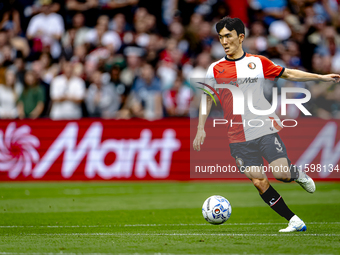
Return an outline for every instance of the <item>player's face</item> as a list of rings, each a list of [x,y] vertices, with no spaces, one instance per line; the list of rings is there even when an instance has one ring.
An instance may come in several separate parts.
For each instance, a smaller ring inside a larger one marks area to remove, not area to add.
[[[219,34],[219,38],[220,42],[222,45],[226,54],[226,55],[231,56],[235,55],[241,48],[242,50],[242,42],[244,38],[244,34],[237,35],[237,32],[234,30],[230,31],[226,28],[224,28],[220,30]]]

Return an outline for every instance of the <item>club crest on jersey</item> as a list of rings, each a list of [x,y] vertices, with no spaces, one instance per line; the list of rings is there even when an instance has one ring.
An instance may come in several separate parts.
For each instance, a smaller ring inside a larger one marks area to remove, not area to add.
[[[249,64],[248,62],[248,68],[252,69],[252,70],[256,68],[256,66],[254,62],[250,62]]]
[[[236,157],[236,165],[239,167],[237,168],[241,168],[244,164],[244,161],[240,158]]]

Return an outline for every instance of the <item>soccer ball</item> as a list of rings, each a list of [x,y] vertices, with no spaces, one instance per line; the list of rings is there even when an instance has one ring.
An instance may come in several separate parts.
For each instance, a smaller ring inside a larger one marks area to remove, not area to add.
[[[221,224],[228,220],[231,214],[232,210],[231,206],[228,200],[222,196],[214,195],[205,200],[203,204],[202,211],[203,216],[205,220],[212,224]]]

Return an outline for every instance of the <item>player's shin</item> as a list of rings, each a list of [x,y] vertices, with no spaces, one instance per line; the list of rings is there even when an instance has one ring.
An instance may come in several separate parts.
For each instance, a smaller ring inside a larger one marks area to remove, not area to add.
[[[264,201],[266,203],[277,213],[281,216],[285,218],[289,221],[295,214],[291,211],[285,203],[283,199],[275,189],[271,186],[269,186],[269,187],[261,196],[260,194],[261,197]]]

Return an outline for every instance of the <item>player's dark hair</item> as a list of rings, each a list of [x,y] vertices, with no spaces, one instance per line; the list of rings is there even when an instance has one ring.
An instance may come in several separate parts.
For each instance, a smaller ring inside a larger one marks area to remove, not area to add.
[[[235,30],[237,33],[237,35],[241,34],[245,34],[245,27],[243,22],[238,18],[232,18],[228,16],[223,18],[216,24],[216,30],[218,34],[223,28],[227,28],[230,31]]]

